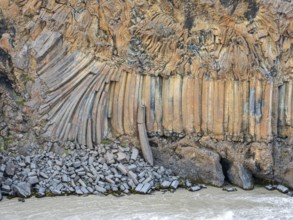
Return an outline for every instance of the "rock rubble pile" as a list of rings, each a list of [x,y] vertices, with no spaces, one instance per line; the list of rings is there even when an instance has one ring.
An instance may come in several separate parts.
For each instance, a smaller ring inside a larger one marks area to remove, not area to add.
[[[0,160],[0,177],[1,191],[3,195],[11,196],[28,197],[35,193],[39,198],[48,195],[57,195],[74,194],[81,195],[85,194],[128,193],[133,192],[146,194],[151,192],[156,189],[165,188],[171,188],[175,189],[179,187],[180,181],[178,176],[173,175],[172,171],[161,166],[151,166],[141,157],[137,148],[119,145],[119,141],[107,144],[101,144],[92,150],[88,149],[84,146],[72,143],[67,148],[62,155],[50,151],[51,145],[46,146],[43,151],[26,156],[20,155],[1,155]]]

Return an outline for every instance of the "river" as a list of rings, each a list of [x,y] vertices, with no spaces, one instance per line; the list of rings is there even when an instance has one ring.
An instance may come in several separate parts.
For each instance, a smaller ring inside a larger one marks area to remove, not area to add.
[[[107,196],[96,196],[92,195],[85,197],[74,196],[50,197],[39,199],[33,197],[23,202],[19,202],[18,199],[4,199],[0,204],[0,220],[40,219],[53,220],[63,219],[68,220],[115,219],[122,220],[126,219],[141,220],[150,220],[189,219],[212,219],[216,220],[249,219],[293,219],[293,199],[276,191],[268,191],[261,187],[257,187],[251,191],[245,191],[240,189],[236,192],[226,192],[214,187],[210,187],[197,192],[192,192],[182,189],[177,190],[175,193],[167,192],[156,192],[152,195],[133,195],[120,197],[118,198],[111,195]]]

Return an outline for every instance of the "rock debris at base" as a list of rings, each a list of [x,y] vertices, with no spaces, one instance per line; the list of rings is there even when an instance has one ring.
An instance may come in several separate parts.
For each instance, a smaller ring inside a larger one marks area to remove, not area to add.
[[[161,166],[151,166],[143,160],[138,151],[135,147],[123,147],[118,142],[109,144],[100,144],[95,149],[91,150],[77,144],[70,143],[63,155],[58,154],[50,151],[50,144],[41,152],[38,150],[29,156],[15,155],[0,155],[0,186],[1,184],[0,198],[4,195],[9,196],[30,197],[34,192],[37,197],[49,195],[78,194],[76,195],[107,193],[128,193],[133,192],[147,194],[156,189],[164,188],[177,189],[180,185],[178,176],[173,175],[172,171]],[[193,186],[188,179],[185,186]]]
[[[290,191],[288,187],[287,187],[283,185],[280,184],[276,185],[266,185],[265,188],[270,191],[274,190],[278,190],[280,192],[284,194],[287,194],[289,197],[293,197],[293,191]]]

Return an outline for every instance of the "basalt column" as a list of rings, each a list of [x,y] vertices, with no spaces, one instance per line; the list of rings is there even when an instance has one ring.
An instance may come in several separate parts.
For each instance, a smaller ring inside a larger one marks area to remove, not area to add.
[[[136,143],[139,136],[144,139],[145,146],[151,146],[155,164],[169,166],[178,174],[216,185],[222,185],[225,179],[247,189],[253,188],[254,178],[270,181],[274,180],[293,187],[293,37],[293,2],[278,0],[251,0],[247,1],[211,0],[157,1],[137,0],[90,0],[86,1],[70,0],[49,1],[45,0],[0,0],[0,77],[10,80],[14,89],[22,99],[22,109],[29,119],[32,129],[39,139],[73,141],[92,149],[106,138],[125,140]],[[146,109],[142,124],[138,119],[139,108]]]

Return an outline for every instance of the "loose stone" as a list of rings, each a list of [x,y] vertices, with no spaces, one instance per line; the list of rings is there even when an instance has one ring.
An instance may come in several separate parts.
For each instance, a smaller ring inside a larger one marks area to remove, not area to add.
[[[171,184],[171,182],[167,181],[162,181],[164,182],[160,185],[164,188],[168,188]]]
[[[228,187],[230,188],[223,188],[223,191],[229,192],[233,192],[237,191],[237,189],[233,187]]]
[[[150,183],[146,183],[146,185],[145,183],[140,191],[141,192],[145,194],[148,193],[148,192],[151,188],[151,184]]]
[[[192,191],[193,192],[201,190],[201,187],[197,185],[196,185],[192,187],[191,186],[190,191]]]
[[[278,188],[276,189],[282,193],[288,193],[289,189],[288,188],[284,186],[279,184],[277,187]]]
[[[179,185],[179,182],[180,181],[176,180],[172,182],[171,186],[173,189],[177,189]]]
[[[95,188],[98,192],[103,193],[107,192],[106,191],[106,189],[98,185],[96,185]]]
[[[266,189],[270,191],[274,190],[275,188],[275,187],[271,185],[269,185],[265,186]]]
[[[25,182],[20,182],[22,183],[18,183],[18,184],[13,186],[14,191],[16,192],[18,196],[23,197],[29,197],[31,194],[31,186],[30,184]]]
[[[34,185],[38,183],[39,181],[37,176],[32,176],[28,178],[28,183],[31,183],[29,184]]]

